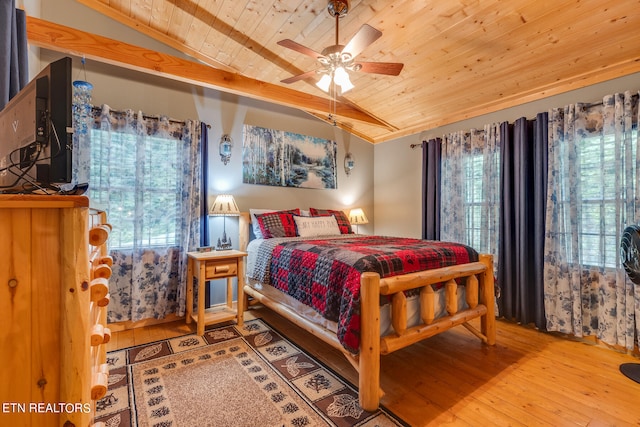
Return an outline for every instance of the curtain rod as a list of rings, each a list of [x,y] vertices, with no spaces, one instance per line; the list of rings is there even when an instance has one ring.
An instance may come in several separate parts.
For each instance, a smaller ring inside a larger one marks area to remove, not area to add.
[[[588,108],[604,105],[603,101],[597,101],[599,102],[589,103],[579,103],[581,104]],[[413,143],[415,144],[410,144],[410,148],[413,149],[420,147],[421,147],[423,143],[427,142],[428,141],[424,140],[419,144]],[[632,99],[638,98],[640,95],[638,92],[631,94]]]
[[[162,116],[158,115],[154,116],[152,115],[148,115],[143,113],[142,115],[144,119],[154,119],[159,120]],[[183,126],[186,122],[186,121],[169,118],[166,119],[171,123],[182,124]],[[126,110],[118,110],[112,109],[109,107],[111,112],[113,112],[116,114],[122,115],[126,114]],[[93,106],[92,108],[97,110],[102,108],[103,107]],[[208,123],[206,126],[210,129],[211,127]],[[134,111],[136,110],[132,110],[130,111]]]
[[[603,101],[597,101],[599,102],[589,103],[579,103],[589,108],[597,106],[601,106],[604,105]],[[632,99],[638,98],[639,94],[637,93],[633,93],[631,96]]]

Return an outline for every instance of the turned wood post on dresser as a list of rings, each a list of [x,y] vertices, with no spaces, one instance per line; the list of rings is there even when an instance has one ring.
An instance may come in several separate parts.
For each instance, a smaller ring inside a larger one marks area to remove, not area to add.
[[[105,395],[107,386],[106,345],[111,333],[106,325],[106,305],[109,299],[108,288],[110,269],[106,240],[109,230],[104,213],[90,209],[88,197],[80,196],[0,195],[0,396],[2,425],[18,426],[90,426],[93,422],[96,399]],[[94,241],[97,226],[100,237]]]

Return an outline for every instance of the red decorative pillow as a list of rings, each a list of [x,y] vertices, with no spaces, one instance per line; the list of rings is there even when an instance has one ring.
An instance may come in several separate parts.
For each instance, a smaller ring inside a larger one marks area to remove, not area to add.
[[[292,210],[271,212],[255,215],[264,238],[287,237],[293,237],[297,236],[296,225],[292,215],[299,215],[299,209],[294,209]]]
[[[337,210],[320,209],[310,208],[311,216],[328,216],[332,215],[336,218],[341,234],[353,234],[352,228],[347,216],[344,212]]]

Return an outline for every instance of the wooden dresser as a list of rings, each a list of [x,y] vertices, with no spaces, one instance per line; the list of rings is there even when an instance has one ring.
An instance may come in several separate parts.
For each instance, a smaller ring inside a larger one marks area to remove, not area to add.
[[[107,386],[106,345],[111,333],[105,326],[111,258],[107,256],[106,241],[110,230],[104,214],[90,209],[88,199],[83,196],[0,195],[0,406],[0,425],[23,426],[92,426],[96,399],[105,395]]]

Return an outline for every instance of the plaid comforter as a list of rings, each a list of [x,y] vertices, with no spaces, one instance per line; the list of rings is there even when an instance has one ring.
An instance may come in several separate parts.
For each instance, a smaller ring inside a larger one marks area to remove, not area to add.
[[[378,272],[382,278],[452,265],[478,261],[478,253],[468,246],[455,243],[392,237],[370,236],[350,236],[344,235],[336,238],[295,239],[291,241],[280,239],[267,239],[274,241],[260,247],[253,276],[264,284],[269,284],[311,307],[328,319],[338,323],[338,339],[347,350],[357,354],[359,350],[360,312],[360,276],[362,272]]]

